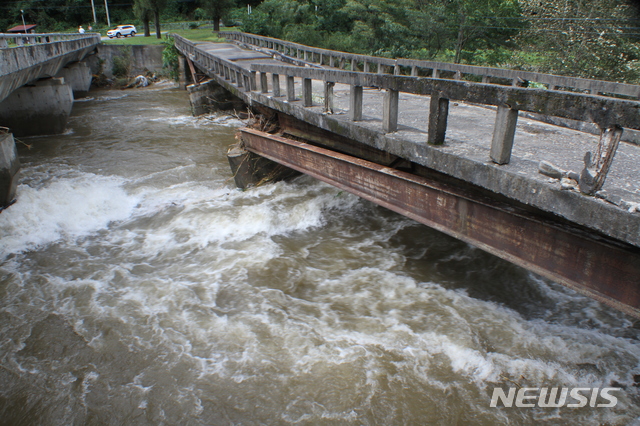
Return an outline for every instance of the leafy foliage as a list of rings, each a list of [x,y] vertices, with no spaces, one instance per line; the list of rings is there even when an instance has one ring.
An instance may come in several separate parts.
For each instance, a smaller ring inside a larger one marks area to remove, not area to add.
[[[156,21],[157,37],[160,30],[160,21],[185,20],[215,20],[215,31],[221,21],[240,25],[244,31],[285,39],[304,44],[338,50],[389,57],[404,57],[496,66],[612,80],[640,83],[640,5],[632,0],[294,0],[136,0],[132,3],[112,3],[109,7],[112,22],[138,25],[148,33],[150,20]],[[38,24],[38,31],[53,31],[74,30],[93,21],[91,9],[87,0],[14,0],[0,4],[0,26],[9,27],[22,24],[20,10],[24,10],[25,22]],[[104,1],[95,0],[98,21],[105,21]]]
[[[234,8],[236,4],[236,0],[199,0],[199,4],[200,4],[204,12],[210,19],[214,21],[214,31],[219,31],[220,23],[221,19],[226,16],[227,12]]]
[[[163,42],[164,48],[162,53],[163,63],[163,69],[166,70],[170,78],[176,81],[180,80],[179,79],[179,61],[178,57],[179,53],[175,46],[173,37],[168,37]]]
[[[538,64],[538,68],[543,71],[594,78],[634,82],[640,81],[640,15],[637,8],[631,3],[607,0],[556,0],[546,1],[543,6],[539,1],[523,0],[523,14],[532,22],[531,26],[515,38],[525,52],[543,51],[547,53]]]
[[[619,0],[318,0],[265,0],[249,14],[238,9],[233,15],[234,21],[241,21],[245,31],[325,48],[390,57],[404,57],[516,68],[588,77],[640,82],[640,23],[640,14],[631,1]]]
[[[132,65],[132,50],[130,46],[126,46],[120,51],[120,55],[113,57],[112,73],[116,77],[121,78],[125,78],[129,76],[131,71]]]

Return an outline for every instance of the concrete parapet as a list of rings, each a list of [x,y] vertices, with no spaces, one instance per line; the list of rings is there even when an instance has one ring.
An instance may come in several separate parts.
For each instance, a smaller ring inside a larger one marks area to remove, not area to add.
[[[78,62],[69,64],[59,71],[56,77],[64,78],[64,81],[71,86],[74,96],[77,98],[86,96],[91,87],[92,75],[90,68],[85,62]]]
[[[34,85],[24,86],[15,91],[0,104],[0,125],[9,127],[15,136],[29,136],[61,133],[65,130],[66,124],[72,108],[73,100],[73,95],[71,86],[65,83],[64,78],[53,78],[39,81]]]
[[[211,80],[197,85],[193,84],[186,87],[188,92],[192,110],[194,116],[202,115],[212,111],[225,110],[242,109],[244,105],[244,101],[233,95],[214,80]]]
[[[16,195],[17,177],[20,166],[14,139],[12,134],[8,133],[0,134],[0,210],[4,209],[14,201]]]

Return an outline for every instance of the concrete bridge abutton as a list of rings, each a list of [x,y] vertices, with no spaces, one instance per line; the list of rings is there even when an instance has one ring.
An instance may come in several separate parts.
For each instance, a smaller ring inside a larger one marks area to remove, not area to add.
[[[230,150],[229,158],[238,186],[245,187],[279,174],[306,173],[478,247],[640,318],[640,147],[637,143],[640,126],[640,86],[517,71],[413,60],[380,58],[325,50],[244,33],[222,33],[228,43],[195,43],[175,35],[175,45],[184,57],[183,70],[190,70],[194,83],[188,87],[195,114],[223,102],[241,101],[262,115],[263,129],[242,128],[240,145]]]
[[[83,96],[90,89],[92,74],[87,64],[81,61],[100,44],[100,34],[0,34],[0,210],[14,201],[19,164],[13,136],[27,136],[39,134],[54,134],[63,132],[73,104],[74,96]]]

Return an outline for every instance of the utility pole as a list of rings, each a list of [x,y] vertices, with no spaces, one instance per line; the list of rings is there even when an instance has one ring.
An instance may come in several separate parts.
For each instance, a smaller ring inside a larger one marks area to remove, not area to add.
[[[26,23],[25,25],[24,14],[24,10],[21,10],[22,21],[23,23],[23,27],[25,34],[27,34]]]
[[[95,7],[94,0],[91,0],[92,11],[93,15],[94,24],[98,23],[97,22]]]
[[[109,28],[111,27],[110,19],[108,6],[108,2],[109,1],[105,0],[105,6],[107,19],[107,23]]]

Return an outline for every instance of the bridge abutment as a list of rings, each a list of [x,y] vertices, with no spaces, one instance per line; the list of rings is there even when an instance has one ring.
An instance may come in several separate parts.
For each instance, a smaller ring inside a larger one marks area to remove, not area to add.
[[[65,129],[67,121],[72,109],[73,99],[72,87],[62,78],[51,78],[38,81],[34,85],[24,86],[15,91],[0,103],[0,125],[9,127],[15,136],[29,136],[62,133]]]
[[[14,200],[16,195],[17,177],[20,166],[14,139],[12,134],[8,133],[0,134],[0,210],[10,205]]]
[[[90,67],[84,62],[77,62],[68,65],[59,71],[56,77],[64,78],[64,81],[71,86],[75,98],[77,98],[86,96],[91,87],[92,75]]]

